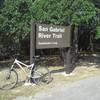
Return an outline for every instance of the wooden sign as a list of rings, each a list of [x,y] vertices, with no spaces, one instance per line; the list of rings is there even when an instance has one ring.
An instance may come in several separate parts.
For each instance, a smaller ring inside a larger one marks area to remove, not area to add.
[[[51,25],[41,24],[36,24],[36,33],[35,31],[36,35],[36,49],[40,49],[53,48],[59,48],[66,47],[70,47],[70,39],[71,31],[70,33],[71,28],[69,25],[68,27],[64,26]]]

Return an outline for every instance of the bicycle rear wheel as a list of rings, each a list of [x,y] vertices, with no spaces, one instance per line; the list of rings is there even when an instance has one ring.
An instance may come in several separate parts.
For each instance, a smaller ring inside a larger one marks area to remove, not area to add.
[[[51,74],[47,67],[37,66],[36,66],[32,76],[33,76],[34,83],[38,85],[41,84],[46,84],[44,83],[48,84],[51,80],[52,79]]]
[[[16,83],[17,85],[18,79],[18,75],[16,71],[14,69],[10,70],[5,68],[5,70],[4,68],[1,72],[0,70],[0,89],[7,90],[7,89],[11,89],[11,88],[15,87]]]

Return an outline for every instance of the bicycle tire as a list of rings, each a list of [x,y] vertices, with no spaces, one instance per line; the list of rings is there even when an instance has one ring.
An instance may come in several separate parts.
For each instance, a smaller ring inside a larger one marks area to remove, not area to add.
[[[50,83],[52,78],[51,75],[51,74],[48,68],[46,67],[39,66],[35,66],[35,68],[33,72],[33,76],[32,74],[33,78],[33,80],[36,85],[42,84],[46,84]]]
[[[0,89],[4,90],[8,90],[14,88],[15,86],[18,82],[18,75],[16,71],[17,70],[11,69],[13,70],[7,69],[6,68],[4,69],[0,72]]]

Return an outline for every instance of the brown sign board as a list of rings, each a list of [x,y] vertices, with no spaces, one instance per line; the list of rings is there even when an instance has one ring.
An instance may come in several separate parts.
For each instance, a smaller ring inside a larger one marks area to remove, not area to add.
[[[59,48],[66,47],[70,47],[70,39],[71,31],[70,33],[71,28],[69,25],[68,27],[64,26],[51,25],[41,24],[36,24],[36,33],[35,31],[36,35],[36,49],[40,49],[53,48]]]

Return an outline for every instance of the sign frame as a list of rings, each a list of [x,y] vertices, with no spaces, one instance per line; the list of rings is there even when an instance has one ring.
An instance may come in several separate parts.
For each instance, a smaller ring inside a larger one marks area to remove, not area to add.
[[[49,24],[36,24],[37,23],[31,22],[31,34],[30,34],[30,64],[32,64],[33,63],[33,56],[35,56],[35,51],[36,49],[50,49],[50,48],[66,48],[71,46],[71,26],[60,26],[60,25],[52,25],[51,24],[49,25]],[[41,33],[46,34],[42,38],[40,37],[40,38],[37,38],[38,34],[41,32]],[[39,45],[37,44],[39,42],[41,43],[42,40],[42,45],[39,47]],[[44,43],[46,43],[47,42],[47,44],[45,44],[43,45],[43,41],[45,40],[45,42]],[[42,28],[39,30],[39,26],[41,26]],[[52,31],[50,31],[50,28],[52,27]],[[54,42],[52,42],[50,43],[50,41],[54,41]],[[50,35],[50,34],[54,34],[54,35]],[[52,39],[49,38],[52,37]],[[45,36],[46,38],[44,38]],[[48,43],[47,41],[49,41]],[[65,42],[63,43],[63,41]],[[54,37],[54,40],[53,40]],[[64,47],[63,44],[64,44]],[[67,37],[67,36],[69,36]],[[63,39],[63,38],[65,38]],[[57,41],[55,42],[55,41]],[[59,42],[57,43],[57,42]],[[59,44],[61,44],[59,45]],[[68,30],[68,31],[67,30]],[[38,32],[39,32],[39,33]],[[44,32],[44,33],[43,32]],[[68,33],[68,34],[67,33]],[[58,36],[58,37],[57,36]],[[66,37],[65,36],[66,36]],[[65,40],[64,40],[65,39]],[[62,41],[62,42],[61,42]]]

